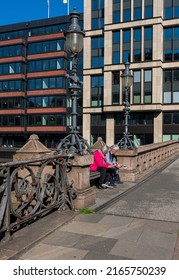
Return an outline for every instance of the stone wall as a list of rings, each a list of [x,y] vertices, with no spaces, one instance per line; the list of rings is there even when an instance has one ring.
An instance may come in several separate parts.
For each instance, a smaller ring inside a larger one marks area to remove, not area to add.
[[[144,176],[148,173],[153,171],[154,169],[158,167],[170,158],[175,155],[179,154],[179,141],[175,140],[171,140],[173,141],[169,141],[142,146],[136,149],[132,150],[119,150],[117,153],[117,161],[120,163],[125,164],[128,166],[126,168],[122,168],[120,169],[120,173],[121,181],[126,181],[135,182],[139,179]]]

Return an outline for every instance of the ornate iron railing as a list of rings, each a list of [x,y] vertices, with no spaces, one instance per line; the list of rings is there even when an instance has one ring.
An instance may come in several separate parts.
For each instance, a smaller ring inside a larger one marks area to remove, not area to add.
[[[76,196],[76,191],[68,181],[67,176],[67,172],[69,172],[71,167],[69,155],[55,155],[44,158],[41,158],[32,160],[12,162],[0,164],[0,240],[7,241],[9,240],[13,231],[18,229],[22,224],[27,223],[45,214],[55,208],[60,208],[64,210],[67,206],[71,209],[73,209],[73,200]]]

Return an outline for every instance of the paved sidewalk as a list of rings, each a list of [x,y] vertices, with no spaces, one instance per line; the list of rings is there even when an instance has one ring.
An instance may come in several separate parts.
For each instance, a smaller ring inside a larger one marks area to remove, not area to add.
[[[174,223],[155,221],[124,217],[96,213],[94,214],[76,216],[72,221],[61,227],[40,242],[21,256],[20,259],[38,259],[61,260],[95,260],[120,259],[125,260],[129,259],[142,260],[171,260],[173,257],[176,240],[179,227],[179,223]]]
[[[120,212],[116,213],[103,213],[101,212],[89,214],[81,214],[67,210],[63,212],[57,211],[16,232],[13,236],[13,240],[1,247],[0,248],[0,259],[56,259],[63,260],[67,259],[71,260],[100,259],[102,260],[107,259],[140,259],[138,260],[147,259],[164,260],[179,259],[179,221],[164,221],[145,218],[120,216]],[[125,183],[114,189],[102,190],[96,189],[97,193],[97,197],[96,204],[90,208],[94,210],[107,203],[128,190],[129,191],[132,187],[136,188],[138,184],[129,183]],[[176,174],[169,174],[169,176],[178,176],[178,169],[171,168]],[[179,198],[179,194],[176,193],[176,199]],[[160,172],[154,176],[161,176]]]

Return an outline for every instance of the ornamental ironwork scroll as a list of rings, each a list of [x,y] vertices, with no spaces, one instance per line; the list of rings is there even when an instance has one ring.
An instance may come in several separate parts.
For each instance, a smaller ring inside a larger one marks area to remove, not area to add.
[[[55,155],[45,158],[41,158],[32,160],[12,162],[0,164],[0,239],[5,241],[10,239],[11,232],[12,232],[18,228],[23,224],[27,223],[45,214],[55,208],[59,208],[63,210],[67,207],[73,210],[74,209],[73,200],[76,196],[76,192],[72,185],[68,182],[67,173],[71,170],[70,155]]]

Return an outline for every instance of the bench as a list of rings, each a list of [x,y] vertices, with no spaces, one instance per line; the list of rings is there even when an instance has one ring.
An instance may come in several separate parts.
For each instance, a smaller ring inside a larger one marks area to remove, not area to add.
[[[92,186],[98,184],[98,182],[97,184],[99,177],[100,179],[100,172],[98,171],[91,171],[90,169],[90,186]]]

